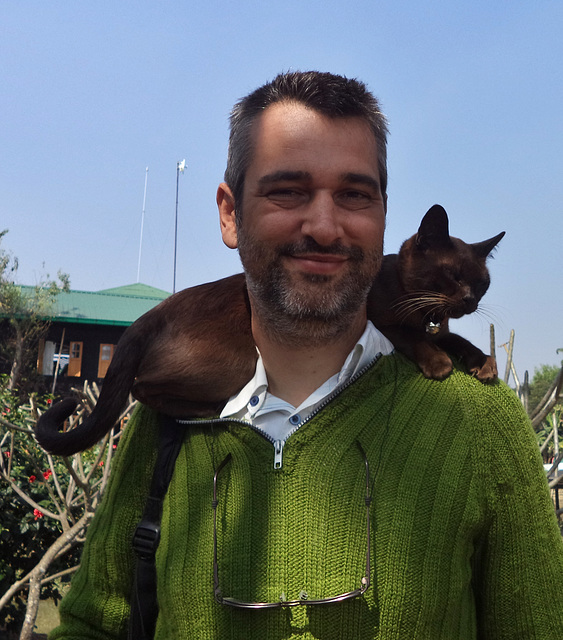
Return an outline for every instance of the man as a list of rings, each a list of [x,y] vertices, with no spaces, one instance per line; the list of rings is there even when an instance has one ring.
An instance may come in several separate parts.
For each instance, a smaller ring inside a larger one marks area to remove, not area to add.
[[[178,421],[186,433],[164,504],[161,538],[156,559],[159,610],[155,639],[310,639],[451,640],[532,638],[554,640],[563,629],[563,603],[557,585],[563,570],[563,549],[533,433],[515,396],[501,384],[483,385],[459,370],[443,382],[427,380],[366,321],[365,297],[380,264],[386,209],[386,125],[375,100],[360,82],[315,72],[283,74],[241,101],[232,112],[228,168],[217,195],[223,241],[239,251],[247,278],[253,333],[260,356],[253,379],[212,419]],[[131,538],[145,505],[156,454],[158,416],[141,407],[124,435],[105,497],[89,533],[81,567],[61,608],[62,625],[51,635],[52,640],[84,638],[126,638],[134,568]]]

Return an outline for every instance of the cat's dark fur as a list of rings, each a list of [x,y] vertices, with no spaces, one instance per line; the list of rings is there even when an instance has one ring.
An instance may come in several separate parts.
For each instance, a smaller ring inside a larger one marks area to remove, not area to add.
[[[486,263],[488,257],[505,234],[501,233],[491,239],[471,245],[449,235],[448,215],[440,205],[434,205],[424,217],[416,234],[403,243],[398,254],[385,255],[380,272],[368,296],[367,313],[378,329],[394,344],[395,348],[417,363],[427,378],[442,379],[448,376],[452,369],[452,363],[446,351],[460,358],[472,375],[484,382],[497,378],[495,357],[487,356],[471,343],[460,336],[449,332],[448,320],[474,312],[491,283]]]
[[[257,356],[251,331],[250,312],[244,274],[238,274],[221,280],[187,289],[173,295],[145,314],[126,330],[119,343],[103,384],[99,400],[91,415],[76,428],[64,433],[57,431],[77,406],[75,399],[63,400],[41,416],[36,429],[37,440],[46,450],[56,454],[69,455],[92,446],[113,427],[131,392],[139,400],[165,414],[175,416],[211,416],[252,377]],[[395,347],[417,363],[427,378],[442,379],[451,373],[452,363],[445,350],[461,358],[471,373],[484,382],[495,378],[497,373],[495,362],[466,340],[448,331],[448,319],[474,312],[490,283],[485,260],[503,236],[504,232],[484,242],[471,245],[449,236],[447,214],[441,206],[435,205],[426,214],[417,233],[403,244],[398,254],[387,255],[368,297],[368,317],[394,343]]]

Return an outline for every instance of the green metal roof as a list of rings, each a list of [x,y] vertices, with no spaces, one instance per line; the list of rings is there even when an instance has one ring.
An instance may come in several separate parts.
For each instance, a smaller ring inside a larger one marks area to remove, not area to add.
[[[95,292],[71,290],[67,293],[62,293],[58,296],[51,316],[53,321],[92,324],[128,326],[138,318],[170,295],[168,292],[139,283]],[[24,290],[34,288],[22,286]]]
[[[140,283],[133,284],[124,286],[101,290],[96,293],[116,295],[133,296],[145,298],[155,298],[160,300],[164,299],[170,295],[170,293],[163,290]]]

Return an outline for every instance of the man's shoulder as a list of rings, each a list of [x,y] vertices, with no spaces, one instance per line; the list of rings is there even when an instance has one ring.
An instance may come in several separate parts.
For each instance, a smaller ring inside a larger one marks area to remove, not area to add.
[[[442,380],[435,380],[424,377],[417,365],[397,351],[380,358],[372,367],[365,371],[361,381],[362,392],[385,387],[389,385],[395,388],[398,395],[408,395],[412,397],[423,397],[426,401],[451,403],[476,407],[499,407],[511,412],[515,411],[519,414],[524,414],[523,406],[513,390],[500,380],[484,383],[478,380],[457,364],[449,376]]]

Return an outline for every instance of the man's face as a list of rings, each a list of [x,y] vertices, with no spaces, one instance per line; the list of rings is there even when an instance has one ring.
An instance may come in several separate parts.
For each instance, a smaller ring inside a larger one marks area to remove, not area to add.
[[[242,223],[236,228],[233,209],[227,216],[221,211],[223,238],[228,247],[237,247],[246,273],[250,299],[255,309],[277,323],[284,323],[305,337],[312,332],[318,335],[332,327],[332,334],[348,325],[351,317],[364,312],[365,297],[381,264],[385,215],[385,201],[379,184],[377,147],[369,125],[360,118],[331,119],[297,103],[277,103],[267,108],[254,125],[252,161],[246,172],[242,203]]]

